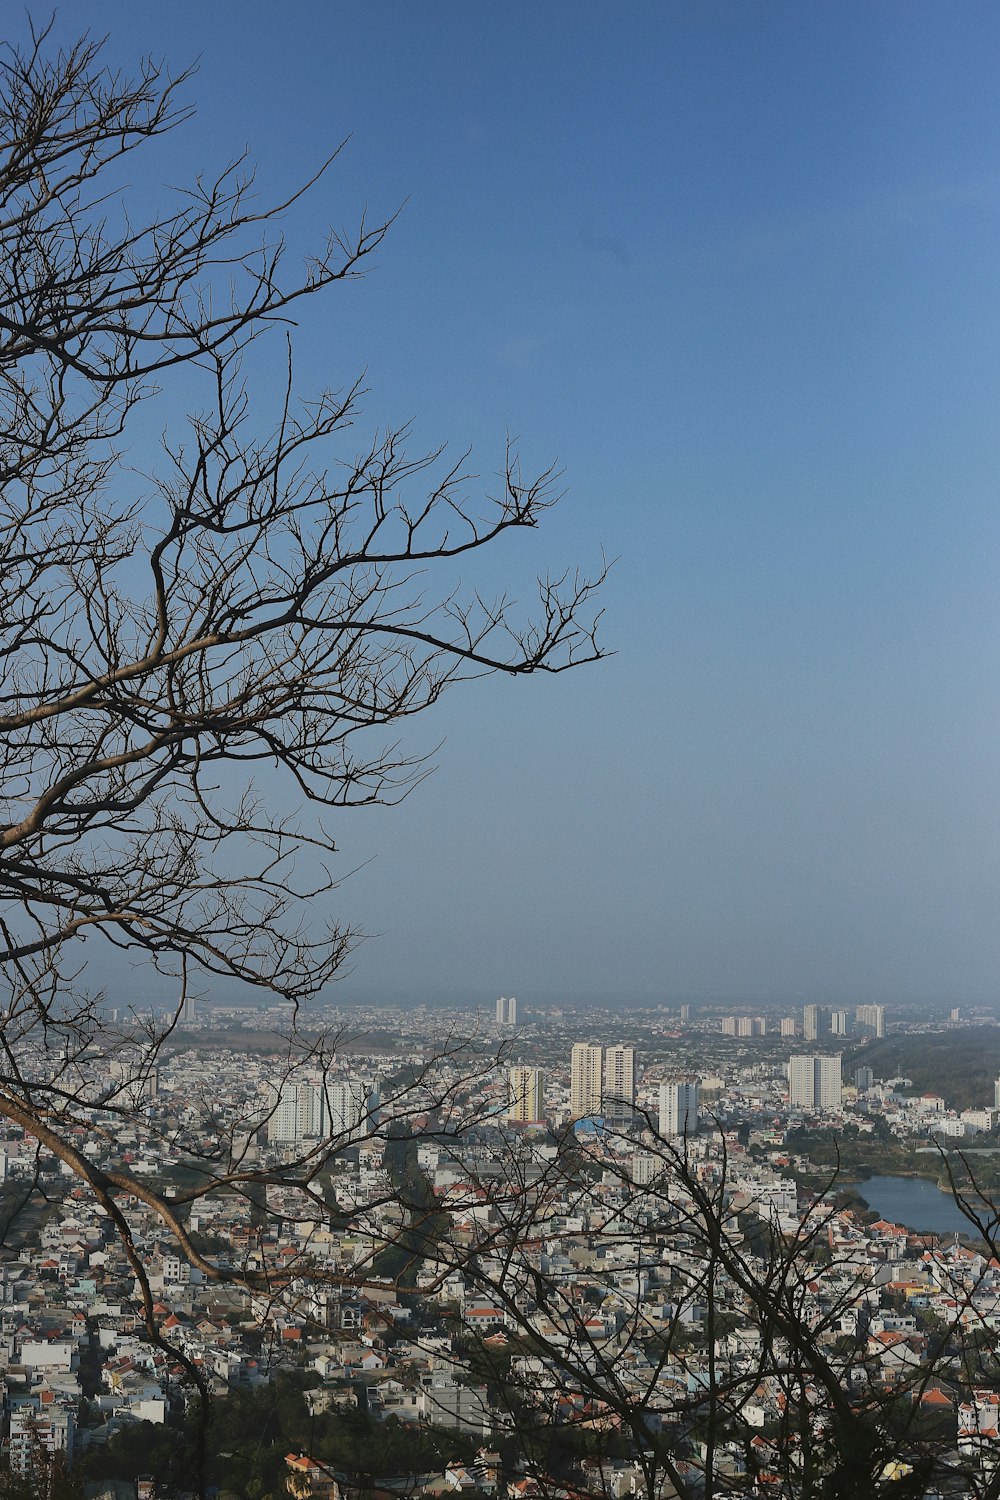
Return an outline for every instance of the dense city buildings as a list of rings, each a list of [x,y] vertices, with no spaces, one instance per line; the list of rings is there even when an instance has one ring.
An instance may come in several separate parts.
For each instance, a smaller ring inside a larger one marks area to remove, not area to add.
[[[506,1391],[484,1379],[476,1351],[500,1335],[521,1348],[505,1365],[509,1405],[548,1413],[550,1395],[576,1402],[599,1336],[608,1401],[640,1400],[659,1434],[676,1431],[676,1408],[714,1372],[755,1381],[753,1402],[720,1400],[714,1419],[727,1443],[765,1434],[769,1463],[792,1465],[794,1448],[781,1448],[781,1348],[760,1343],[767,1320],[753,1299],[769,1286],[770,1256],[785,1257],[801,1285],[803,1329],[824,1329],[834,1298],[839,1309],[819,1352],[877,1395],[903,1349],[924,1378],[928,1331],[934,1331],[943,1402],[964,1445],[955,1461],[980,1474],[975,1425],[988,1417],[989,1368],[968,1374],[970,1319],[990,1327],[1000,1303],[998,1262],[948,1238],[919,1234],[841,1207],[828,1152],[910,1151],[918,1164],[928,1142],[962,1143],[996,1134],[998,1111],[987,1097],[955,1109],[945,1093],[876,1075],[881,1050],[855,1040],[840,1058],[815,1050],[789,1059],[776,1028],[748,1039],[720,1034],[718,1009],[681,1028],[667,1007],[636,1013],[552,1010],[483,1054],[478,1042],[456,1052],[454,1016],[427,1011],[368,1014],[351,1028],[373,1034],[320,1069],[309,1047],[299,1068],[278,1052],[241,1052],[239,1017],[223,1045],[178,1045],[159,1058],[157,1087],[114,1129],[146,1183],[188,1168],[180,1146],[202,1155],[221,1138],[267,1191],[213,1193],[194,1206],[190,1223],[234,1282],[224,1292],[185,1258],[169,1228],[140,1201],[130,1200],[128,1223],[168,1340],[205,1370],[215,1392],[253,1391],[291,1370],[320,1381],[323,1402],[364,1397],[367,1423],[414,1422],[503,1448],[508,1497],[528,1461],[516,1427],[496,1429]],[[33,1438],[85,1465],[127,1423],[169,1424],[176,1365],[144,1341],[135,1317],[135,1273],[108,1218],[76,1191],[61,1195],[59,1163],[43,1166],[48,1215],[1,1266],[10,1464],[24,1464]],[[715,1263],[708,1229],[735,1236],[733,1249],[753,1275],[754,1296],[716,1269],[716,1333],[706,1329],[704,1276]],[[414,1193],[432,1208],[434,1237],[424,1242],[405,1293],[394,1281]],[[0,1147],[9,1186],[30,1183],[40,1164],[36,1144],[8,1123]],[[80,1125],[79,1148],[99,1167],[108,1151],[107,1123],[96,1106]],[[639,1336],[650,1329],[670,1340],[662,1375],[650,1379]],[[123,1088],[149,1072],[127,1048],[113,1062]],[[801,1233],[831,1253],[810,1261],[806,1280],[794,1260]],[[296,1200],[294,1183],[322,1162],[315,1197]],[[631,1493],[633,1455],[622,1444],[620,1500]],[[268,1293],[238,1283],[242,1268],[265,1271]],[[555,1326],[550,1301],[557,1286],[573,1287]],[[411,1492],[431,1497],[441,1476],[426,1475]],[[972,1500],[974,1488],[952,1484],[946,1500]],[[683,1455],[697,1495],[698,1451]],[[720,1226],[697,1229],[716,1203]],[[803,1153],[826,1144],[820,1169]],[[855,1087],[841,1088],[842,1064]]]

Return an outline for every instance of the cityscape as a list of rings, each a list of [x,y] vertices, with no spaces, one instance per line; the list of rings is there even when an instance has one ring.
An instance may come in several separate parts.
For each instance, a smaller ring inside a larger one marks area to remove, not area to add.
[[[1000,1076],[986,1098],[969,1098],[967,1073],[953,1098],[881,1074],[879,1047],[983,1046],[980,1017],[897,1017],[880,1004],[840,1012],[807,1003],[800,1015],[727,1016],[695,1006],[551,1013],[503,996],[493,1016],[427,1009],[317,1012],[303,1031],[301,1056],[277,1044],[281,1013],[190,1005],[168,1042],[121,1044],[111,1065],[63,1059],[63,1080],[75,1093],[74,1149],[96,1170],[123,1170],[170,1203],[192,1194],[181,1240],[152,1200],[129,1205],[126,1238],[58,1158],[9,1125],[1,1139],[7,1254],[0,1267],[10,1467],[27,1476],[39,1448],[72,1456],[76,1472],[135,1478],[144,1459],[122,1444],[137,1424],[166,1430],[187,1410],[190,1364],[216,1402],[299,1379],[312,1413],[362,1412],[374,1434],[407,1423],[435,1436],[440,1467],[360,1475],[307,1450],[270,1455],[290,1493],[341,1495],[373,1490],[571,1493],[577,1469],[613,1494],[701,1495],[715,1474],[727,1493],[785,1496],[801,1484],[801,1401],[815,1448],[832,1441],[836,1414],[808,1392],[831,1369],[857,1409],[905,1406],[913,1421],[880,1454],[880,1476],[902,1477],[933,1460],[934,1494],[977,1497],[995,1472],[1000,1288],[989,1157],[948,1154],[997,1143]],[[777,1257],[816,1362],[790,1375],[785,1337],[766,1342],[768,1257]],[[893,1183],[969,1209],[945,1231],[914,1195],[901,1222],[878,1212],[879,1195]],[[150,1298],[163,1343],[150,1344],[141,1306]],[[985,1196],[954,1174],[974,1160]],[[987,1059],[1000,1074],[1000,1033]],[[227,1459],[218,1454],[212,1472],[225,1483]]]
[[[691,4],[199,4],[195,1],[9,11],[0,53],[0,1500],[1000,1500],[1000,402],[997,155],[1000,10],[983,0],[704,0]]]

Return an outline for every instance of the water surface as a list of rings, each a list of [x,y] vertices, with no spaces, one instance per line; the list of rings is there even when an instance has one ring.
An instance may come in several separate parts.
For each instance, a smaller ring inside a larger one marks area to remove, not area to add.
[[[882,1218],[917,1232],[948,1234],[957,1231],[975,1235],[974,1228],[960,1210],[951,1195],[940,1190],[935,1183],[926,1179],[884,1175],[871,1177],[857,1184],[857,1191]]]

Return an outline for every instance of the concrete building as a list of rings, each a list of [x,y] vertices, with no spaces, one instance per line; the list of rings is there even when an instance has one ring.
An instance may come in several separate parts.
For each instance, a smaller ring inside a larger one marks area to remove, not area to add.
[[[496,1021],[497,1025],[514,1027],[517,1023],[517,997],[501,997],[496,1000]]]
[[[785,1037],[791,1036],[794,1037],[797,1033],[797,1022],[794,1016],[781,1018],[780,1027],[780,1036]]]
[[[602,1113],[608,1121],[630,1122],[634,1116],[635,1096],[635,1051],[633,1047],[622,1045],[607,1048],[604,1052]]]
[[[825,1007],[815,1004],[807,1004],[803,1009],[803,1036],[806,1041],[815,1040],[828,1034],[830,1026],[830,1019],[829,1012]]]
[[[364,1134],[377,1122],[378,1100],[374,1090],[363,1081],[352,1079],[339,1081],[319,1080],[283,1084],[268,1125],[268,1139],[273,1144],[298,1144],[307,1139],[322,1139],[344,1136],[355,1139]]]
[[[791,1108],[819,1112],[841,1109],[842,1099],[841,1054],[832,1057],[807,1055],[791,1057],[789,1065],[789,1096]]]
[[[601,1046],[585,1043],[578,1043],[573,1046],[571,1054],[570,1111],[572,1119],[599,1115],[601,1111],[603,1087],[603,1055]]]
[[[345,1081],[327,1083],[326,1089],[326,1109],[329,1136],[345,1135],[358,1140],[378,1123],[379,1096],[374,1088],[364,1081],[353,1079]]]
[[[9,1463],[12,1473],[26,1475],[31,1472],[39,1448],[50,1455],[65,1454],[68,1467],[72,1465],[74,1426],[74,1413],[68,1406],[54,1403],[42,1405],[37,1398],[32,1397],[25,1401],[18,1401],[10,1413],[9,1446]]]
[[[694,1137],[698,1127],[698,1083],[692,1080],[661,1082],[659,1090],[659,1133],[663,1138]]]
[[[852,1030],[850,1012],[845,1009],[832,1010],[830,1017],[830,1026],[831,1034],[835,1036],[846,1037],[850,1035]]]
[[[508,1091],[507,1119],[512,1122],[525,1124],[544,1120],[544,1078],[542,1070],[534,1067],[519,1066],[510,1068],[507,1073]]]
[[[885,1037],[885,1005],[863,1005],[855,1008],[855,1022],[858,1030],[872,1034],[877,1038]]]

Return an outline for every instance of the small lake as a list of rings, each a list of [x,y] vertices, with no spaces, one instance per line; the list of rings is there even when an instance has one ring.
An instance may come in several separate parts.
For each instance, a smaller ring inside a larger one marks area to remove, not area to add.
[[[856,1190],[882,1218],[917,1232],[945,1234],[961,1231],[974,1236],[976,1231],[958,1208],[950,1194],[941,1191],[934,1182],[926,1179],[889,1176],[871,1176],[856,1185]]]

